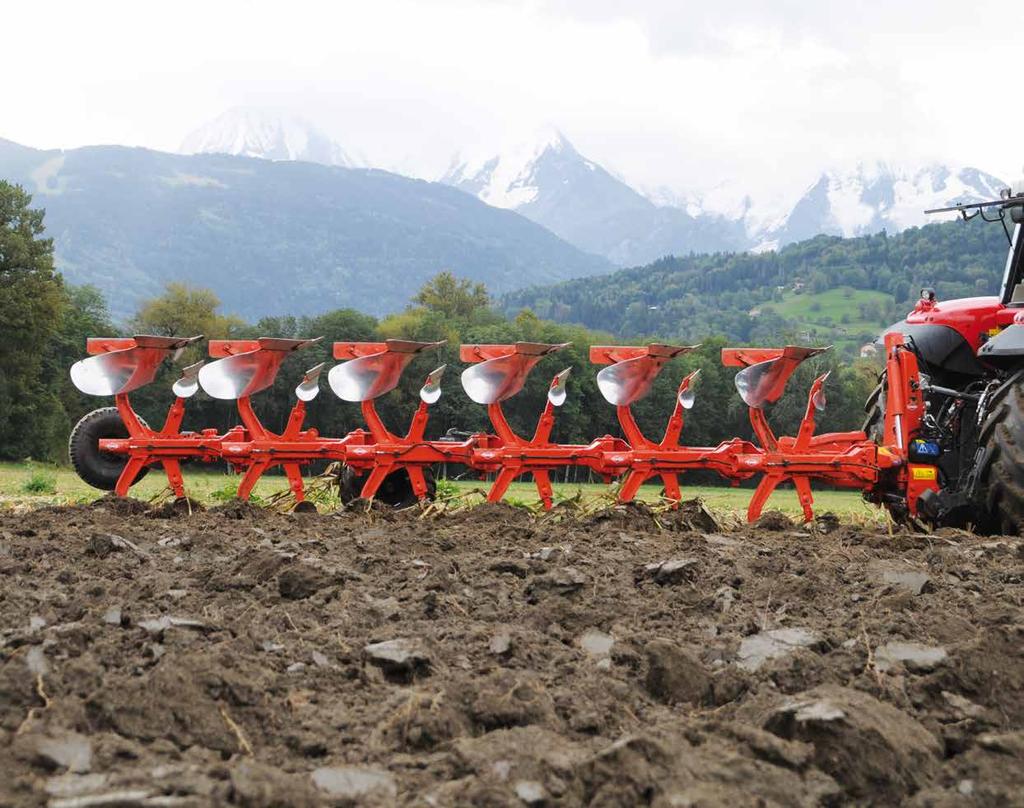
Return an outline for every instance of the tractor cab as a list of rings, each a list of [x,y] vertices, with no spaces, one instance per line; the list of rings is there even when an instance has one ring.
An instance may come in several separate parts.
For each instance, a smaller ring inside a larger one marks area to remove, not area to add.
[[[1024,308],[1024,234],[1021,229],[1024,222],[1024,193],[1014,194],[1010,188],[1005,188],[1001,194],[1000,199],[969,204],[960,204],[949,207],[927,210],[926,214],[957,212],[965,222],[978,217],[987,222],[998,223],[1002,226],[1009,245],[1008,253],[999,294],[999,305],[1015,308]]]
[[[1022,232],[1022,222],[1024,222],[1024,203],[1009,208],[1014,224],[1000,292],[1000,300],[1003,305],[1013,308],[1024,308],[1024,232]]]

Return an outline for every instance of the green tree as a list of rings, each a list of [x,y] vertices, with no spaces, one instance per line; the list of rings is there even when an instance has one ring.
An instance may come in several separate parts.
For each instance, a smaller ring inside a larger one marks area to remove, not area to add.
[[[0,180],[0,456],[8,458],[51,457],[62,420],[61,406],[50,379],[43,379],[43,361],[50,342],[59,329],[64,307],[62,278],[54,270],[52,240],[44,238],[44,210],[30,208],[31,196],[21,187]]]
[[[218,313],[220,300],[212,290],[194,287],[184,283],[169,282],[161,295],[143,302],[133,320],[132,325],[136,332],[168,336],[192,336],[202,334],[209,338],[224,338],[233,336],[245,326],[244,322],[234,316],[225,316]]]
[[[429,280],[421,289],[413,299],[415,303],[430,311],[436,312],[450,319],[463,319],[471,317],[478,311],[489,309],[491,301],[484,284],[457,278],[449,271],[443,271]]]
[[[65,285],[63,290],[64,304],[60,326],[50,343],[45,360],[44,375],[57,392],[63,412],[62,438],[70,430],[71,425],[87,412],[99,406],[97,399],[80,393],[71,382],[69,372],[71,365],[85,356],[86,340],[91,337],[113,336],[117,333],[111,322],[106,302],[99,290],[94,287]],[[57,447],[57,457],[63,459],[64,446]]]

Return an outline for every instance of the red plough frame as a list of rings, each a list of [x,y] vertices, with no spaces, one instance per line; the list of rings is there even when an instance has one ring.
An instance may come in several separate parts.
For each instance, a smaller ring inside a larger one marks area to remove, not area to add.
[[[747,515],[756,520],[772,492],[785,481],[794,485],[806,519],[813,519],[811,482],[859,490],[881,503],[885,491],[904,490],[911,514],[922,491],[937,486],[926,474],[916,474],[906,449],[924,414],[916,360],[897,333],[885,336],[889,396],[881,446],[861,432],[815,434],[817,413],[824,408],[826,374],[815,379],[808,394],[805,414],[795,436],[775,436],[764,409],[779,400],[797,366],[823,349],[793,347],[724,349],[723,364],[739,368],[735,386],[748,407],[756,443],[735,438],[709,448],[681,445],[685,412],[693,405],[697,370],[681,380],[672,414],[659,441],[642,434],[630,406],[646,395],[667,361],[693,350],[695,346],[593,346],[589,355],[593,363],[606,366],[597,374],[598,389],[615,409],[624,437],[602,436],[585,445],[551,443],[557,408],[566,400],[568,368],[552,378],[545,406],[529,439],[518,435],[507,421],[501,403],[519,392],[537,362],[566,346],[518,342],[513,345],[462,345],[459,358],[470,365],[462,374],[462,386],[472,400],[486,406],[494,433],[472,435],[461,440],[425,440],[430,405],[440,398],[443,366],[430,374],[420,392],[421,401],[404,436],[389,432],[376,410],[375,400],[395,388],[411,359],[441,344],[397,340],[334,343],[333,356],[342,361],[328,373],[329,386],[342,400],[360,403],[365,426],[342,437],[325,437],[304,426],[307,403],[317,396],[322,365],[309,370],[296,388],[296,402],[281,434],[270,431],[258,417],[251,398],[274,383],[284,358],[317,340],[212,340],[208,347],[214,362],[187,367],[173,387],[176,397],[159,432],[146,427],[130,405],[129,393],[153,381],[160,364],[200,338],[138,337],[88,340],[89,357],[72,367],[72,380],[84,393],[113,396],[129,437],[101,440],[99,450],[128,458],[115,490],[125,496],[143,468],[161,463],[174,494],[184,496],[181,461],[225,462],[243,475],[237,495],[245,500],[265,471],[282,466],[297,503],[305,499],[301,467],[316,461],[343,461],[363,480],[361,496],[372,499],[388,475],[404,470],[418,499],[428,496],[427,469],[439,463],[460,464],[482,475],[495,475],[487,499],[498,502],[515,479],[530,474],[545,508],[553,505],[550,472],[571,466],[587,468],[607,481],[620,477],[619,501],[632,500],[644,482],[658,477],[668,500],[680,501],[679,473],[709,469],[734,484],[760,475]],[[216,399],[235,400],[241,424],[225,432],[181,432],[186,400],[200,388]]]

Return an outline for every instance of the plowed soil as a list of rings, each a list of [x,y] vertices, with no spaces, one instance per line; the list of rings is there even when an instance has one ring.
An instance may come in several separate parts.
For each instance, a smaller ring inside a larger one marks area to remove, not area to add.
[[[809,529],[772,514],[754,527],[722,529],[694,503],[667,515],[634,506],[583,516],[558,511],[539,519],[517,508],[490,505],[452,516],[360,509],[329,515],[279,515],[236,504],[196,514],[106,499],[91,505],[0,515],[0,805],[466,805],[635,806],[908,804],[920,806],[1024,804],[1024,546],[1018,538],[979,538],[960,532],[875,534],[825,520]]]

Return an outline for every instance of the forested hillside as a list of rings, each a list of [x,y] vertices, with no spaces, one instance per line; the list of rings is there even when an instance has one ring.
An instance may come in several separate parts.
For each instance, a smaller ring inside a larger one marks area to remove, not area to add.
[[[0,179],[22,185],[46,211],[47,234],[54,240],[54,265],[71,283],[95,285],[105,296],[116,319],[126,319],[143,299],[159,294],[167,281],[183,281],[215,290],[228,312],[250,319],[281,313],[312,314],[347,306],[378,315],[401,310],[426,279],[444,269],[486,284],[496,294],[533,284],[603,272],[612,268],[605,259],[584,253],[514,212],[493,208],[455,189],[376,170],[333,167],[304,162],[279,162],[222,155],[177,155],[118,146],[85,147],[61,152],[31,149],[0,139]]]
[[[901,318],[924,286],[934,286],[940,299],[996,293],[1008,244],[1000,226],[956,221],[910,229],[892,237],[884,233],[849,239],[821,236],[772,252],[758,254],[730,253],[668,257],[650,264],[595,278],[581,279],[510,293],[500,303],[508,314],[528,307],[540,317],[604,329],[622,338],[651,335],[694,343],[715,334],[737,342],[766,342],[784,338],[837,341],[852,346],[873,337],[881,327]]]

